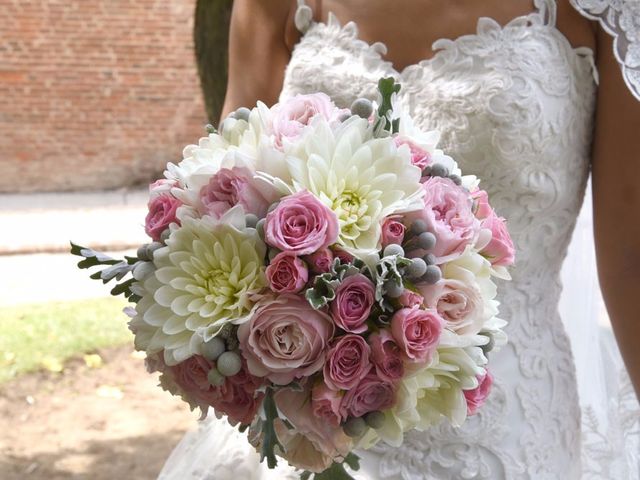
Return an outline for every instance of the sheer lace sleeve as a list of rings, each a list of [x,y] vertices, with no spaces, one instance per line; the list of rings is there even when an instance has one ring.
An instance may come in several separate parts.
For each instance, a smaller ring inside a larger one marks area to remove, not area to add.
[[[584,16],[590,19],[599,21],[603,29],[614,37],[614,53],[621,66],[624,79],[634,96],[640,101],[640,1],[636,0],[570,0],[572,5]]]

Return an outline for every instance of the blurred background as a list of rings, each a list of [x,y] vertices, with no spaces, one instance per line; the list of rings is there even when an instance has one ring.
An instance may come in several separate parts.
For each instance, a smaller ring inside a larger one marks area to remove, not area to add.
[[[122,299],[110,297],[108,288],[76,268],[77,257],[69,255],[69,241],[121,255],[145,242],[144,225],[148,183],[161,176],[167,161],[179,162],[183,147],[203,136],[206,123],[217,123],[226,87],[226,49],[231,0],[0,0],[0,170],[0,275],[0,479],[155,478],[166,456],[197,417],[182,403],[156,387],[157,379],[145,373],[142,357],[133,351]]]

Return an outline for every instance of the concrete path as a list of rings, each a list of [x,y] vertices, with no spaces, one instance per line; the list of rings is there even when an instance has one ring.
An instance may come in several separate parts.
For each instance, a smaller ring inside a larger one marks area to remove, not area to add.
[[[45,252],[68,252],[70,240],[85,246],[104,249],[126,249],[148,241],[143,228],[146,212],[147,190],[120,190],[106,192],[57,193],[18,195],[16,194],[0,195],[0,225],[2,225],[0,237],[0,255]]]
[[[104,251],[118,252],[114,256],[133,252],[138,245],[149,241],[143,227],[146,210],[147,190],[121,191],[53,194],[0,195],[0,306],[60,300],[68,300],[108,296],[109,286],[88,278],[88,273],[75,268],[78,258],[69,254],[69,241]]]

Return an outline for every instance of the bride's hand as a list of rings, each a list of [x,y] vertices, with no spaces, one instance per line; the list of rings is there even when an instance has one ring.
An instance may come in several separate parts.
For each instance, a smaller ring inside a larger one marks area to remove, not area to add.
[[[595,236],[599,277],[604,298],[619,345],[637,394],[640,399],[640,311],[638,305],[640,298],[640,102],[632,96],[620,73],[620,67],[613,54],[611,36],[599,29],[597,41],[597,61],[600,78],[596,112],[596,127],[593,149],[593,188]]]

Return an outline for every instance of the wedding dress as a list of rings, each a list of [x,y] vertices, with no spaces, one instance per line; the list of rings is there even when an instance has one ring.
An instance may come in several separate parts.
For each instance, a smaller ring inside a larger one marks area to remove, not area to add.
[[[488,404],[458,430],[444,423],[428,431],[408,433],[401,449],[381,445],[360,454],[363,466],[358,478],[397,480],[442,479],[640,479],[640,432],[637,401],[612,339],[601,341],[600,331],[611,332],[598,324],[597,291],[589,221],[575,232],[573,252],[564,270],[563,322],[560,317],[561,270],[584,197],[587,183],[597,76],[591,49],[573,47],[555,26],[556,0],[535,0],[535,10],[502,26],[487,17],[478,20],[477,33],[434,43],[435,56],[398,72],[384,59],[385,45],[361,41],[355,23],[340,24],[331,13],[327,23],[313,22],[311,9],[301,1],[294,19],[303,36],[295,48],[285,76],[281,98],[317,91],[327,92],[339,106],[346,107],[357,97],[375,98],[377,79],[394,75],[401,83],[400,101],[422,128],[442,131],[442,148],[457,160],[465,173],[478,175],[500,215],[506,217],[518,253],[512,281],[500,285],[501,317],[511,322],[507,329],[510,343],[492,358],[495,386]],[[174,451],[159,478],[166,479],[274,479],[298,477],[284,464],[276,471],[268,471],[240,434],[212,415],[196,431],[188,434]],[[599,20],[606,31],[617,36],[615,48],[627,86],[640,99],[640,3],[636,0],[572,0],[582,15]]]

